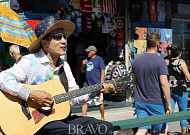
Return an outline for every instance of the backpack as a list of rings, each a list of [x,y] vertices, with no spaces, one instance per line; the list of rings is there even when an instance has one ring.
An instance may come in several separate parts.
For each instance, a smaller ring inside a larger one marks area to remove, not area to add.
[[[170,88],[172,93],[177,94],[181,96],[182,96],[183,92],[186,91],[187,88],[185,75],[183,73],[182,69],[180,67],[183,60],[181,59],[177,59],[177,63],[176,61],[174,64],[174,62],[176,59],[169,59],[168,70],[169,74],[168,76],[168,80],[170,84]]]

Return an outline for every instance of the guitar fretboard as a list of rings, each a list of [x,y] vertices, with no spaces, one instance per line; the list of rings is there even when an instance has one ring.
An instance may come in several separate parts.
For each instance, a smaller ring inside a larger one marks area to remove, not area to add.
[[[54,96],[55,103],[57,104],[71,99],[77,97],[87,94],[103,89],[102,85],[103,83],[102,81],[102,83],[97,84],[86,87],[76,90],[61,94]],[[114,83],[114,81],[113,80],[109,80],[109,81],[104,82],[105,83],[108,83],[116,85]]]

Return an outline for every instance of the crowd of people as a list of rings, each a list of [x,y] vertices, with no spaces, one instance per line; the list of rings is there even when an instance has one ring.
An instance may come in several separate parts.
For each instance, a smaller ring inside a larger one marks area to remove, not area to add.
[[[76,83],[68,63],[60,57],[66,55],[66,45],[67,39],[74,30],[75,26],[71,21],[65,20],[58,21],[55,17],[49,16],[37,24],[35,30],[38,39],[31,44],[29,48],[30,54],[24,56],[20,55],[19,47],[16,45],[11,45],[9,48],[9,52],[11,57],[16,60],[15,64],[0,73],[0,89],[25,101],[31,100],[42,107],[52,107],[54,100],[53,95],[52,95],[44,90],[34,90],[21,84],[23,83],[34,85],[40,84],[52,79],[58,80],[64,87],[67,93],[68,92],[79,89],[79,87]],[[160,35],[157,33],[150,33],[147,38],[147,46],[148,48],[146,52],[134,59],[132,66],[135,107],[137,118],[150,116],[164,114],[168,111],[170,113],[174,112],[176,101],[180,111],[187,111],[187,87],[186,82],[190,80],[190,75],[186,63],[181,57],[183,50],[182,45],[175,43],[167,47],[168,52],[168,56],[164,59],[158,56],[157,53],[160,47]],[[103,88],[95,92],[77,97],[70,100],[70,105],[78,105],[82,106],[82,116],[76,116],[71,113],[65,118],[51,122],[50,121],[34,134],[37,135],[60,135],[72,133],[77,134],[91,134],[100,135],[98,134],[112,135],[114,130],[112,124],[109,122],[105,121],[104,114],[103,93],[108,93],[115,89],[114,85],[103,83]],[[99,83],[104,82],[105,76],[105,67],[103,59],[100,56],[96,55],[97,50],[94,45],[90,45],[86,50],[88,57],[82,61],[81,68],[81,72],[86,74],[83,87],[87,87]],[[139,127],[135,135],[145,135],[151,128],[155,134],[166,134],[170,123],[163,123],[161,124],[151,125]],[[94,100],[95,105],[99,105],[101,116],[101,120],[87,116],[87,110],[88,106]],[[182,135],[186,135],[187,120],[181,120],[180,124],[182,131]],[[80,133],[75,133],[76,129],[69,128],[70,124],[76,126],[81,125]],[[99,130],[92,130],[98,126],[99,126]],[[91,125],[91,129],[87,128]]]

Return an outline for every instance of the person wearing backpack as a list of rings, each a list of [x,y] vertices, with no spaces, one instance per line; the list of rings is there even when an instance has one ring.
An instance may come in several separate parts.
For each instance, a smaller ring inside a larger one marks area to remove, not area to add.
[[[175,103],[177,102],[179,110],[180,111],[187,111],[187,102],[188,104],[187,89],[186,80],[190,81],[190,75],[187,66],[186,62],[182,59],[181,60],[181,55],[183,50],[182,45],[176,43],[172,45],[170,49],[171,50],[170,59],[166,59],[169,74],[168,76],[171,92],[172,111],[173,113],[175,108]],[[182,132],[182,135],[186,134],[187,124],[187,120],[181,120],[180,123],[181,128]],[[169,126],[169,123],[167,123],[167,125],[166,132]]]

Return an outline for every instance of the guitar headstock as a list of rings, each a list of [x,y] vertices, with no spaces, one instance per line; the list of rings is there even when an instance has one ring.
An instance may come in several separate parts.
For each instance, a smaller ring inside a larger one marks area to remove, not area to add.
[[[133,75],[129,74],[118,78],[114,80],[116,87],[116,91],[119,91],[128,89],[132,87],[132,80],[133,82],[132,76]]]

